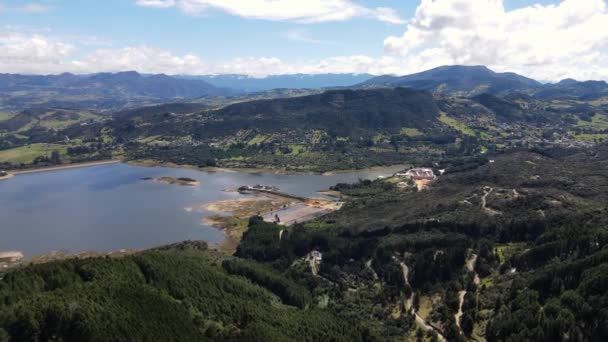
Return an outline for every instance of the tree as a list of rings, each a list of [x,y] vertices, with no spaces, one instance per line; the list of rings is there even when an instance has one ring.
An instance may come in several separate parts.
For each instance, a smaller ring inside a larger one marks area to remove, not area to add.
[[[415,291],[417,292],[413,294],[414,298],[413,299],[413,307],[416,312],[419,310],[420,302],[420,295],[418,291]]]
[[[474,321],[470,313],[465,313],[462,318],[461,321],[461,326],[463,333],[467,336],[471,336],[474,326]]]
[[[54,151],[51,153],[50,162],[53,164],[57,165],[61,164],[61,159],[60,155],[58,151]]]

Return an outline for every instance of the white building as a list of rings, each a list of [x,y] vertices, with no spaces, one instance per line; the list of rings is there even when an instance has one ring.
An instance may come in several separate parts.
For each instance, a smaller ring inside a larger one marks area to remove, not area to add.
[[[415,180],[434,180],[437,178],[432,170],[433,169],[425,168],[415,168],[405,171],[401,171],[395,174],[396,177],[409,178]]]
[[[321,263],[322,259],[322,253],[316,250],[313,250],[311,254],[315,262],[320,263]]]
[[[0,252],[0,262],[4,262],[13,263],[18,262],[24,259],[24,256],[22,252],[14,251],[9,251],[5,252]]]

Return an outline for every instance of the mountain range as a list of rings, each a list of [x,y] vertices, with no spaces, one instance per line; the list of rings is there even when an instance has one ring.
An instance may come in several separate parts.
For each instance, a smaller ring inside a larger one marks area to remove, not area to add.
[[[382,76],[371,79],[363,83],[362,86],[403,86],[443,93],[468,96],[483,93],[498,93],[520,89],[533,89],[543,86],[540,82],[531,79],[514,73],[497,73],[484,66],[444,66],[417,73],[400,77],[392,76]]]
[[[231,74],[225,75],[181,76],[182,78],[203,80],[217,87],[228,88],[246,92],[256,92],[274,89],[295,89],[308,88],[312,89],[338,87],[346,87],[366,81],[375,76],[368,74],[301,74],[271,75],[260,78],[253,77],[245,75]]]
[[[234,91],[219,88],[201,80],[181,79],[161,74],[155,75],[143,75],[133,71],[114,73],[102,73],[87,75],[78,75],[67,73],[56,75],[32,75],[0,74],[0,99],[1,107],[8,108],[17,108],[45,106],[50,107],[71,107],[103,109],[142,105],[204,96],[232,94]]]
[[[440,94],[471,97],[486,93],[497,95],[505,95],[515,92],[519,92],[542,99],[598,99],[608,94],[608,84],[604,81],[587,81],[581,82],[571,79],[563,80],[555,84],[545,84],[527,77],[511,72],[497,73],[484,66],[467,66],[455,65],[453,66],[443,66],[418,73],[402,76],[385,75],[372,78],[356,86],[360,88],[389,87],[409,87]]]
[[[567,79],[555,84],[544,84],[532,79],[511,72],[497,73],[484,66],[457,66],[440,67],[414,74],[402,76],[387,75],[375,77],[368,74],[323,74],[313,75],[305,74],[279,75],[257,78],[241,75],[171,76],[160,74],[150,75],[134,72],[104,73],[81,75],[66,73],[58,75],[34,75],[0,74],[0,110],[21,110],[30,108],[53,107],[110,110],[139,107],[154,104],[182,102],[204,102],[213,105],[232,103],[252,99],[296,96],[329,89],[340,88],[366,89],[377,88],[407,87],[438,94],[467,97],[477,96],[486,93],[501,96],[518,93],[544,100],[553,99],[601,100],[608,95],[608,84],[603,81],[579,81]]]

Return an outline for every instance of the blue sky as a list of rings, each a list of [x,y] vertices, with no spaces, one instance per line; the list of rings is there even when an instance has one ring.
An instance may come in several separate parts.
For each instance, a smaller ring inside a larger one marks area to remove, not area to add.
[[[554,56],[547,53],[557,53],[561,37],[575,36],[577,31],[593,30],[587,22],[597,22],[595,29],[608,29],[598,22],[606,18],[606,5],[604,0],[352,0],[280,0],[288,5],[282,9],[268,5],[269,0],[58,0],[32,1],[0,0],[0,52],[6,51],[4,62],[0,53],[0,72],[56,73],[61,71],[86,72],[138,69],[144,72],[189,73],[213,73],[236,72],[261,76],[271,73],[310,72],[348,72],[405,73],[442,64],[488,64],[499,70],[510,69],[546,79],[574,76],[574,64],[549,72],[549,63],[572,62],[572,55]],[[592,70],[581,76],[607,78],[600,69],[605,68],[606,35],[597,35],[581,53],[591,59]],[[515,47],[525,47],[539,44],[544,50],[516,51]],[[519,54],[512,57],[502,53],[501,44],[506,46],[503,50]],[[472,52],[466,42],[477,44]],[[483,32],[494,31],[498,26],[501,30],[489,35]],[[563,31],[564,22],[572,26]],[[581,60],[585,65],[589,66],[589,60]],[[526,38],[526,29],[533,33]],[[546,70],[534,71],[544,65]],[[521,27],[523,21],[531,27]]]
[[[192,52],[213,60],[244,56],[279,56],[286,59],[299,58],[319,58],[347,54],[382,55],[382,41],[387,35],[403,33],[403,26],[389,24],[366,18],[358,18],[346,21],[308,24],[242,18],[213,10],[197,16],[187,15],[177,9],[161,9],[136,6],[135,1],[121,0],[86,1],[64,0],[44,2],[53,8],[45,13],[32,13],[16,11],[5,11],[0,14],[1,21],[6,25],[19,26],[36,29],[48,28],[58,35],[84,35],[99,38],[115,46],[148,45],[168,49],[178,54]],[[358,3],[375,7],[392,7],[404,18],[411,17],[417,5],[411,1],[384,0],[380,1],[362,1]],[[285,34],[290,31],[299,31],[316,40],[328,42],[311,50],[310,44],[285,38]],[[5,1],[4,7],[21,7],[23,1]]]

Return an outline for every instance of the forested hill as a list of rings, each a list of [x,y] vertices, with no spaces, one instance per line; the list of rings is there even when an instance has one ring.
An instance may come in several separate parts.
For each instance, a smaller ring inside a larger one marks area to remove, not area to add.
[[[346,317],[339,319],[334,310],[314,307],[309,289],[285,277],[269,267],[223,256],[207,249],[205,242],[186,242],[121,258],[76,259],[41,265],[33,265],[5,275],[0,282],[0,341],[260,341],[317,340],[350,341],[362,341],[370,333]],[[254,282],[237,274],[246,270]]]
[[[324,254],[319,274],[343,288],[356,289],[353,293],[348,291],[334,304],[346,310],[357,304],[359,312],[377,305],[385,309],[376,311],[389,322],[404,322],[408,327],[408,340],[431,338],[437,332],[450,341],[566,341],[605,341],[608,337],[608,293],[606,289],[608,282],[608,172],[608,146],[604,145],[588,150],[572,150],[516,151],[491,158],[447,160],[438,166],[448,171],[426,191],[401,190],[395,187],[393,178],[334,186],[349,199],[342,210],[314,222],[296,226],[284,233],[280,242],[268,225],[254,224],[246,234],[237,252],[239,256],[254,259],[287,271],[292,263],[314,248]],[[385,330],[384,340],[391,340],[392,327]],[[413,308],[417,315],[406,314]],[[422,330],[433,330],[428,336]]]
[[[235,104],[219,110],[213,114],[219,118],[225,124],[229,122],[243,127],[255,124],[257,128],[267,132],[279,129],[322,129],[344,135],[350,135],[352,130],[364,130],[368,131],[387,130],[397,131],[402,127],[423,128],[436,119],[439,111],[434,99],[430,93],[406,88],[395,88],[395,89],[355,90],[334,90],[315,95],[283,99],[254,101]]]
[[[570,147],[591,146],[608,138],[608,108],[602,99],[585,101],[572,99],[544,100],[528,94],[516,92],[501,96],[484,93],[473,97],[433,94],[428,91],[397,87],[393,88],[344,89],[316,92],[287,90],[254,95],[255,101],[247,97],[225,97],[191,102],[149,106],[116,112],[110,116],[107,112],[46,108],[17,112],[0,112],[0,150],[6,150],[7,159],[0,159],[0,167],[8,169],[46,166],[51,149],[63,154],[61,159],[69,162],[107,158],[110,153],[131,160],[154,160],[158,162],[202,166],[286,168],[290,170],[325,171],[404,163],[435,162],[447,156],[465,156],[520,147],[566,146]],[[29,153],[27,158],[20,157],[23,152]],[[35,154],[42,149],[48,153]]]

